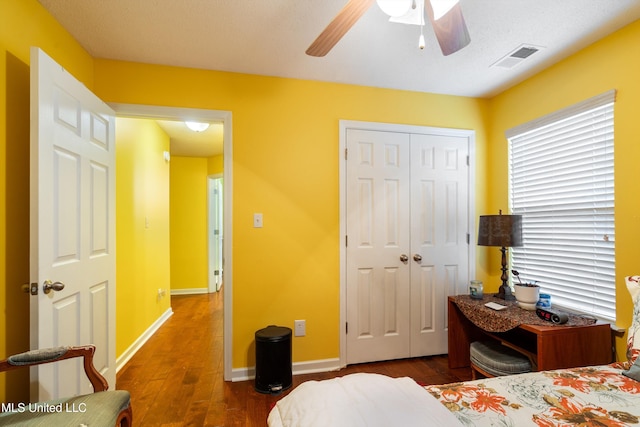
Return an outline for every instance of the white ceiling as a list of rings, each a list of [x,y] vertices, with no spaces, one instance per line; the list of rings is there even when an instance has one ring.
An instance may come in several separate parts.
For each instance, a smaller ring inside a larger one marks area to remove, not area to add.
[[[426,48],[422,51],[417,48],[420,27],[389,22],[375,3],[325,58],[307,57],[305,50],[348,0],[39,0],[93,57],[129,61],[354,84],[378,87],[476,97],[492,96],[530,75],[640,17],[640,0],[460,0],[472,43],[464,49],[448,57],[442,56],[430,27],[425,26]],[[505,69],[490,66],[522,44],[530,44],[546,48],[515,68]]]
[[[640,0],[459,0],[471,37],[471,45],[447,57],[442,55],[428,22],[424,29],[427,45],[424,50],[417,49],[419,26],[390,23],[375,3],[326,57],[319,58],[307,56],[305,50],[348,0],[38,0],[93,57],[206,69],[274,76],[473,97],[491,97],[614,31],[640,18]],[[522,45],[532,45],[542,49],[512,69],[491,66]]]
[[[211,157],[223,153],[223,127],[222,123],[211,123],[209,127],[204,131],[200,132],[195,132],[191,130],[182,121],[156,120],[157,123],[170,138],[170,151],[172,156],[197,157]]]

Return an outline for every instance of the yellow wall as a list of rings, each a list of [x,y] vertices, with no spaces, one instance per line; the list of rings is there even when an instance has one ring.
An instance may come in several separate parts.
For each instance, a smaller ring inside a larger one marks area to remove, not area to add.
[[[171,234],[171,290],[191,290],[208,288],[208,249],[207,192],[208,158],[203,158],[171,156],[170,194]]]
[[[612,89],[617,89],[617,101],[615,105],[615,196],[617,324],[626,327],[631,323],[632,304],[624,283],[624,276],[640,274],[640,198],[637,191],[638,175],[638,160],[640,156],[640,140],[638,129],[640,114],[640,20],[628,26],[491,100],[491,119],[488,126],[491,130],[487,154],[492,163],[487,165],[489,188],[494,189],[489,195],[489,205],[495,212],[499,208],[507,206],[507,145],[504,135],[504,130]],[[624,340],[617,340],[618,357],[625,358]]]
[[[102,60],[96,60],[96,93],[107,101],[233,111],[233,368],[254,366],[254,332],[270,323],[293,327],[293,319],[307,319],[307,337],[294,339],[293,361],[319,360],[339,357],[339,243],[338,132],[340,119],[372,121],[472,129],[477,131],[478,172],[484,177],[484,171],[480,158],[484,160],[486,101],[473,99],[316,82]],[[254,211],[264,214],[264,228],[253,229],[252,218]],[[476,190],[480,196],[484,191],[484,181],[476,180]]]
[[[29,350],[29,296],[21,292],[21,284],[29,282],[29,99],[30,45],[39,46],[73,74],[89,88],[93,86],[93,60],[51,16],[34,0],[1,0],[0,5],[0,314],[0,357]],[[28,400],[28,371],[22,370],[0,376],[0,399],[17,402]]]
[[[218,156],[209,157],[208,160],[208,174],[211,175],[215,175],[222,174],[224,169],[223,166],[223,155],[216,155]]]
[[[140,337],[152,323],[170,308],[169,193],[169,179],[170,167],[163,157],[163,151],[169,151],[169,138],[154,120],[118,118],[116,124],[116,253],[117,260],[116,283],[117,288],[116,297],[116,354],[120,355]],[[164,290],[164,297],[159,296],[158,290]]]

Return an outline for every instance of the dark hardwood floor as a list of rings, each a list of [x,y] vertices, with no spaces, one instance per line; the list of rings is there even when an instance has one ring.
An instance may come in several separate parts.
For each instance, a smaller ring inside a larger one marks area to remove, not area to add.
[[[408,376],[423,384],[441,384],[471,379],[469,369],[448,370],[446,355],[363,364],[350,366],[340,371],[293,376],[293,387],[277,397],[255,392],[253,381],[235,382],[223,382],[222,345],[222,293],[214,294],[171,297],[174,314],[144,346],[140,349],[117,375],[117,388],[130,391],[132,398],[133,424],[139,426],[265,426],[268,413],[274,403],[304,381],[326,379],[356,372],[369,372],[383,374],[394,377]]]

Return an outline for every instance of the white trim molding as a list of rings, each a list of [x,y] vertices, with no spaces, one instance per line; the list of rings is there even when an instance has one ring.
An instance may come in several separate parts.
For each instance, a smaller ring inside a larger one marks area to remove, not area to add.
[[[115,112],[117,117],[125,117],[173,120],[183,120],[188,119],[198,121],[217,121],[223,123],[223,183],[224,235],[225,241],[224,250],[224,281],[223,336],[223,356],[224,378],[227,382],[232,380],[233,319],[232,313],[233,291],[233,261],[232,257],[233,237],[233,166],[232,115],[231,111],[186,108],[145,105],[117,103],[108,103]]]
[[[152,325],[129,346],[116,360],[116,373],[120,371],[126,364],[149,339],[152,336],[156,333],[159,329],[173,314],[172,308],[170,306]]]
[[[434,127],[417,125],[343,120],[339,120],[339,127],[339,214],[340,222],[339,227],[340,243],[340,318],[339,325],[340,355],[338,362],[339,367],[345,367],[347,359],[346,354],[347,340],[345,327],[347,319],[346,294],[346,248],[344,244],[346,237],[346,164],[345,153],[347,141],[347,130],[351,129],[418,134],[429,134],[465,137],[468,141],[468,165],[469,169],[468,184],[468,220],[467,229],[469,241],[467,254],[469,262],[469,278],[474,278],[476,273],[476,245],[472,243],[476,241],[475,223],[476,219],[475,209],[476,205],[475,179],[476,171],[476,135],[475,130]],[[466,288],[466,284],[459,284],[462,294]]]
[[[573,116],[582,112],[611,103],[615,102],[617,91],[614,89],[608,91],[554,112],[548,114],[530,121],[514,127],[505,131],[505,137],[508,139],[557,122]]]
[[[170,294],[173,296],[187,295],[208,294],[209,292],[208,288],[184,288],[180,289],[171,289]]]
[[[298,375],[323,372],[337,371],[341,369],[339,358],[331,358],[333,359],[328,359],[300,362],[296,362],[292,364],[292,375]],[[255,366],[251,367],[237,368],[233,369],[232,382],[246,381],[255,379],[256,370]]]

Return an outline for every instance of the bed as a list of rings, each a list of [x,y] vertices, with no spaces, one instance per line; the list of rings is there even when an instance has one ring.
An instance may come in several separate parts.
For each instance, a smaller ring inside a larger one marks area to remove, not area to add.
[[[609,427],[640,426],[640,309],[640,275],[625,278],[634,303],[632,324],[628,332],[627,361],[605,365],[536,372],[442,385],[419,385],[409,378],[392,378],[381,375],[359,373],[322,381],[309,381],[302,384],[276,403],[267,419],[269,427],[318,426],[346,427],[373,426],[549,426],[605,426]]]

